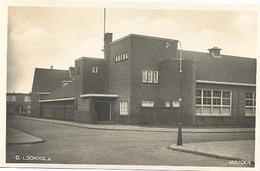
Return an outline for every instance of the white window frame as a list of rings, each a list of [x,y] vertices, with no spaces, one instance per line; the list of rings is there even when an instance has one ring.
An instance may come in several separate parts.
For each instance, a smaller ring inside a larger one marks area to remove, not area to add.
[[[7,101],[16,101],[16,96],[12,95],[8,95],[7,97]]]
[[[169,108],[170,106],[170,101],[166,101],[165,106]]]
[[[31,102],[31,97],[29,96],[24,96],[24,102]]]
[[[94,73],[98,73],[98,67],[92,67],[91,72]]]
[[[173,107],[176,108],[180,107],[180,101],[173,101]]]
[[[196,110],[198,109],[200,110],[200,114],[196,111],[196,115],[199,116],[231,116],[232,110],[232,91],[228,90],[212,89],[196,89],[196,91],[201,91],[201,95],[199,96],[198,97],[196,93]],[[204,91],[210,91],[210,96],[204,97]],[[218,92],[216,91],[220,91],[220,97],[216,96],[214,96],[214,92]],[[220,104],[214,104],[214,100],[216,99],[220,99]],[[206,99],[210,101],[210,104],[204,104],[204,99]],[[224,97],[224,92],[229,92],[229,97]],[[219,112],[217,113],[214,112],[214,108],[219,108]],[[225,113],[223,109],[224,109],[227,108],[229,109],[229,113]],[[229,100],[229,104],[228,105],[223,103],[224,101],[225,100]],[[210,112],[204,112],[204,108],[206,108],[210,109]],[[200,104],[197,104],[197,99],[201,99]]]
[[[158,82],[159,76],[158,78],[159,74],[158,76],[158,71],[154,71],[153,74],[153,83],[158,83]]]
[[[154,101],[142,101],[142,107],[154,107]]]
[[[257,93],[248,91],[246,92],[245,93],[245,116],[256,116],[256,94]],[[253,102],[252,106],[247,106],[246,103],[247,100],[252,100]],[[248,98],[246,97],[246,93],[252,93],[252,98]],[[253,113],[246,113],[247,109],[252,109]]]
[[[119,104],[119,109],[120,115],[128,115],[128,102],[126,101],[120,101]]]
[[[158,83],[159,81],[159,76],[158,71],[146,70],[142,70],[142,82],[145,83]]]
[[[152,70],[148,70],[147,73],[147,83],[153,83],[153,71]]]
[[[142,82],[145,83],[146,83],[148,79],[147,74],[147,70],[142,70]]]

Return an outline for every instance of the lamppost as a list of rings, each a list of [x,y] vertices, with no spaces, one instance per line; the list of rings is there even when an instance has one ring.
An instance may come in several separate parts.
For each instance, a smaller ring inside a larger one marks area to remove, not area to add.
[[[181,109],[182,105],[182,93],[181,95],[182,87],[182,45],[180,41],[178,40],[177,40],[180,46],[180,51],[179,53],[180,57],[179,61],[180,59],[179,67],[180,65],[179,72],[179,116],[178,131],[177,141],[177,145],[182,145],[182,107]]]
[[[179,66],[180,66],[179,71],[179,115],[178,132],[177,141],[177,145],[182,145],[182,108],[181,110],[182,104],[182,97],[181,90],[182,92],[181,86],[182,88],[182,82],[181,84],[182,80],[182,45],[180,41],[178,40],[177,39],[177,44],[178,42],[180,46],[180,50],[179,53],[180,57],[179,61],[180,59]],[[171,42],[166,42],[166,48],[171,47],[170,43],[174,40],[170,41]]]

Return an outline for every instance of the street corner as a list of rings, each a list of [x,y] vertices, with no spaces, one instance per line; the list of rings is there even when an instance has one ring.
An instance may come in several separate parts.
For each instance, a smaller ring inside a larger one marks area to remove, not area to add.
[[[182,145],[171,145],[166,148],[167,149],[172,151],[176,151],[190,153],[215,158],[228,160],[230,165],[238,166],[250,166],[250,167],[254,166],[254,149],[255,149],[254,145],[255,141],[253,140],[236,140],[232,141],[219,141],[207,142],[193,143],[189,143]]]
[[[44,140],[40,138],[34,136],[19,130],[9,127],[7,127],[7,131],[6,142],[7,145],[22,144],[26,144],[39,143],[44,142]]]

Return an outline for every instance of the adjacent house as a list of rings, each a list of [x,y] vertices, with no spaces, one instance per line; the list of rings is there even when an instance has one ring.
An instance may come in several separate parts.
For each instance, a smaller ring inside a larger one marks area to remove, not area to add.
[[[22,115],[22,114],[26,115],[26,114],[30,115],[31,113],[31,94],[29,93],[17,93],[13,92],[15,93],[7,93],[6,96],[6,101],[7,101],[6,105],[7,115]]]
[[[40,117],[74,121],[86,123],[109,122],[114,122],[124,124],[175,125],[181,122],[185,125],[205,125],[228,126],[255,126],[256,86],[256,59],[251,58],[223,55],[220,48],[215,47],[208,49],[208,52],[197,52],[178,49],[178,40],[132,34],[114,41],[112,39],[112,33],[106,33],[104,41],[104,58],[83,57],[75,60],[75,66],[68,70],[56,71],[52,69],[36,69],[35,72],[32,91],[32,109],[34,115]]]

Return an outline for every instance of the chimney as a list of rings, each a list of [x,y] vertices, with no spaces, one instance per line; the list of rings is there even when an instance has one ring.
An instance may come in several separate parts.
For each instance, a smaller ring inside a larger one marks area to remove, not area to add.
[[[220,52],[222,49],[221,49],[217,47],[213,47],[213,48],[208,49],[209,53],[214,57],[221,57]]]
[[[51,64],[51,69],[53,69],[53,66]]]
[[[104,50],[103,48],[104,54],[104,58],[107,59],[109,58],[109,51],[110,53],[109,45],[112,41],[113,34],[111,33],[106,33],[104,36]]]

